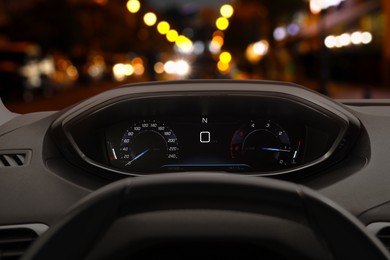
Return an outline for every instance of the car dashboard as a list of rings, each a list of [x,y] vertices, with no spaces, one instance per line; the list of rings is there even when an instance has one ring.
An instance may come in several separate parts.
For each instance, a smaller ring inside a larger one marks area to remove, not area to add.
[[[314,103],[301,95],[280,92],[280,85],[271,83],[264,85],[261,91],[249,90],[228,90],[235,85],[227,82],[215,83],[199,82],[186,85],[186,92],[177,89],[177,83],[164,87],[165,93],[128,94],[122,95],[120,88],[108,98],[107,102],[86,109],[78,108],[56,120],[51,128],[59,147],[63,147],[64,154],[77,154],[85,166],[103,173],[105,170],[110,175],[145,175],[155,173],[193,171],[221,171],[261,176],[294,175],[298,177],[314,167],[324,167],[337,161],[347,152],[359,132],[360,127],[359,122],[353,115],[339,107],[337,110],[324,102]],[[257,87],[253,84],[247,83],[242,86]],[[201,86],[209,90],[198,90]],[[290,85],[290,90],[297,88]]]
[[[184,175],[189,172],[199,174],[211,172],[274,178],[302,184],[313,189],[344,207],[377,234],[390,226],[389,162],[388,157],[390,142],[387,136],[390,129],[390,104],[385,101],[335,101],[303,87],[288,83],[260,81],[218,81],[182,81],[138,84],[120,87],[98,95],[58,112],[46,112],[18,115],[6,111],[2,112],[3,123],[0,127],[0,222],[2,228],[23,226],[34,227],[50,226],[78,201],[98,189],[118,179],[176,172]]]

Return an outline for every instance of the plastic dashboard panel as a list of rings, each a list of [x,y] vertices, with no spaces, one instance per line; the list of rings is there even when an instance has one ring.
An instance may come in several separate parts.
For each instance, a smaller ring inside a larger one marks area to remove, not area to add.
[[[285,178],[299,178],[318,172],[343,159],[354,144],[360,130],[360,121],[343,106],[312,91],[296,85],[275,82],[237,81],[181,81],[177,82],[149,83],[127,86],[112,90],[80,103],[66,111],[53,122],[51,132],[58,146],[69,161],[90,171],[109,178],[119,178],[123,176],[134,176],[160,172],[183,171],[226,171],[258,176],[271,176]],[[127,167],[145,153],[151,154],[150,149],[140,148],[134,153],[128,152],[128,144],[137,141],[123,137],[127,135],[135,135],[146,132],[144,140],[157,139],[172,143],[177,142],[176,146],[166,144],[167,150],[178,151],[167,154],[179,163],[161,163],[164,167],[151,168],[143,171],[143,167],[152,164],[147,160],[135,168]],[[164,133],[157,130],[159,126],[175,133],[164,137]],[[267,150],[253,155],[252,148]],[[248,145],[250,139],[260,144]],[[210,159],[213,152],[222,154]],[[208,123],[206,129],[202,123]],[[276,141],[268,141],[274,137]],[[115,154],[109,154],[112,149]]]

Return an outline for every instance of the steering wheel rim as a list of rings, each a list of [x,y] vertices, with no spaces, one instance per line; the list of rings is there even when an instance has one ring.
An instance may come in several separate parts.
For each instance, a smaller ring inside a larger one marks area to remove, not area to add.
[[[384,247],[373,235],[368,233],[363,226],[355,217],[339,206],[317,193],[300,185],[277,180],[229,174],[205,173],[173,173],[156,175],[145,177],[124,179],[106,186],[92,193],[74,207],[56,224],[32,245],[22,260],[44,259],[139,259],[158,249],[160,253],[176,254],[165,248],[188,248],[192,250],[195,244],[200,251],[211,249],[206,245],[218,246],[222,245],[217,254],[229,255],[243,252],[230,249],[242,246],[243,251],[248,250],[262,255],[267,254],[273,259],[390,259],[390,255]]]

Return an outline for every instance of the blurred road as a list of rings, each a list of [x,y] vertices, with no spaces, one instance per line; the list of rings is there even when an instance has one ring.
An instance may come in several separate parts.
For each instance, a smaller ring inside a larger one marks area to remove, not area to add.
[[[59,110],[68,106],[76,103],[94,95],[116,87],[126,83],[111,82],[109,83],[92,84],[88,86],[76,86],[68,90],[56,93],[50,97],[37,97],[32,101],[27,103],[22,101],[12,102],[4,102],[6,106],[10,111],[23,114],[33,112]],[[328,88],[328,93],[330,97],[337,99],[355,99],[368,98],[366,97],[377,99],[390,99],[390,88],[358,87],[359,86],[341,84],[331,83]],[[311,87],[311,83],[305,83],[304,86]]]

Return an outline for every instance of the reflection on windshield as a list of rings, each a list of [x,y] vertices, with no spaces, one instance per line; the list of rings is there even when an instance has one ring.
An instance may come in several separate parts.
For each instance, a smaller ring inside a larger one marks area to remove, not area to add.
[[[195,79],[250,79],[277,80],[295,82],[336,98],[390,98],[390,65],[389,24],[390,2],[378,0],[236,0],[201,1],[173,0],[168,1],[146,0],[125,0],[119,1],[97,0],[22,0],[18,1],[2,0],[0,5],[0,96],[5,103],[18,103],[22,100],[43,103],[66,97],[67,101],[53,103],[65,105],[121,84],[144,81]]]

